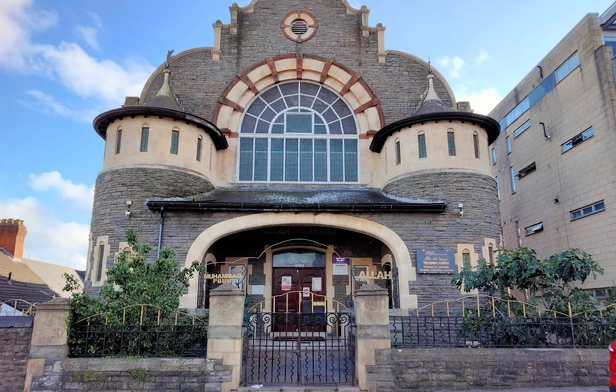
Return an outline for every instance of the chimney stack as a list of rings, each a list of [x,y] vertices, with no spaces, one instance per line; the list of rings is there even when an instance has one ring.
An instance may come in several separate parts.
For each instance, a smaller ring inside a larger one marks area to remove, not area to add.
[[[0,219],[0,246],[13,255],[13,259],[21,259],[23,256],[23,250],[24,240],[27,233],[23,220],[17,219]]]

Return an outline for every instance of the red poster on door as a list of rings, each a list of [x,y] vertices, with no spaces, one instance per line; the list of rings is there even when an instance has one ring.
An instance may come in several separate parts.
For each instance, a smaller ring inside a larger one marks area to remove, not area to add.
[[[282,276],[281,279],[281,290],[284,291],[290,291],[292,287],[292,277],[290,276]]]

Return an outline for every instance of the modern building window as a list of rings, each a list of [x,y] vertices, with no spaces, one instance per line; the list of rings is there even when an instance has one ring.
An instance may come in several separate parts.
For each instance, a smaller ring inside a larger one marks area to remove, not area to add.
[[[594,131],[592,127],[590,127],[561,145],[562,154],[563,153],[564,153],[586,140],[594,136]]]
[[[346,102],[336,93],[324,86],[307,82],[294,81],[277,85],[263,92],[247,107],[240,126],[239,143],[239,164],[238,173],[239,181],[250,182],[317,182],[356,183],[359,179],[359,167],[358,130],[354,114]]]
[[[570,212],[571,216],[571,220],[575,220],[600,212],[605,211],[605,204],[603,200],[597,202],[579,209],[574,210]]]
[[[528,121],[527,121],[522,125],[515,130],[514,129],[513,135],[515,139],[525,131],[530,128],[531,124],[530,120]]]
[[[522,169],[518,172],[518,177],[519,179],[523,178],[536,170],[536,166],[535,162],[532,162],[532,163]]]
[[[455,139],[454,132],[451,132],[451,131],[447,133],[448,147],[449,156],[455,156],[456,154],[455,143]]]
[[[140,152],[147,152],[148,150],[149,131],[149,127],[142,127],[141,140],[140,148]]]
[[[469,269],[471,268],[470,257],[470,253],[469,251],[465,249],[462,254],[462,258],[463,266],[464,269]]]
[[[396,139],[395,144],[396,163],[396,165],[402,164],[401,163],[401,150],[400,141]]]
[[[527,236],[529,236],[535,234],[535,233],[543,231],[543,223],[541,222],[525,228],[526,237]]]
[[[104,243],[100,242],[98,249],[98,257],[96,266],[96,270],[95,277],[94,281],[99,282],[102,280],[102,275],[104,260],[104,255],[105,247]]]
[[[121,150],[122,136],[122,129],[118,129],[116,137],[116,144],[115,153],[118,154],[119,154]]]
[[[492,163],[494,166],[497,162],[497,156],[496,149],[494,148],[492,148]]]
[[[200,135],[197,140],[197,141],[196,160],[200,162],[201,161],[202,149],[202,138]]]
[[[479,141],[478,134],[476,133],[473,134],[473,138],[474,152],[475,158],[479,159]]]
[[[513,109],[504,117],[499,122],[499,124],[502,132],[516,120],[526,111],[540,100],[556,86],[556,84],[562,80],[572,72],[576,67],[580,65],[578,53],[576,52],[555,71],[545,77],[541,83],[537,86]]]
[[[419,154],[419,158],[425,158],[427,157],[427,153],[426,144],[425,134],[419,134],[418,137]]]
[[[556,73],[556,81],[557,83],[561,81],[573,71],[576,67],[580,65],[578,53],[576,52],[556,70],[555,75]]]
[[[512,146],[511,141],[509,136],[506,137],[506,142],[507,154],[510,154],[512,151]]]
[[[500,187],[499,178],[497,177],[495,177],[496,184],[497,196],[500,201],[501,196],[500,195]]]
[[[512,194],[516,192],[516,191],[515,172],[513,167],[510,167],[510,176],[511,182]]]
[[[179,136],[179,131],[173,129],[171,139],[171,144],[170,153],[173,154],[178,154]]]

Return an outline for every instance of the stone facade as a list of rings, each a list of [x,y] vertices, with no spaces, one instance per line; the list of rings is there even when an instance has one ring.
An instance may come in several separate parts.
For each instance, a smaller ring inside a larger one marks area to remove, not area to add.
[[[453,348],[415,349],[403,348],[392,350],[376,350],[376,365],[366,367],[367,379],[375,388],[370,390],[382,392],[394,392],[448,390],[446,391],[477,389],[492,390],[520,388],[563,387],[607,385],[609,374],[607,365],[608,357],[605,349],[491,349],[487,348],[475,349]]]
[[[274,273],[273,254],[311,251],[326,255],[321,283],[330,309],[345,303],[363,283],[376,283],[390,290],[389,307],[408,310],[427,303],[461,295],[450,283],[451,274],[463,267],[463,253],[473,266],[495,248],[500,235],[495,182],[491,174],[487,147],[498,134],[496,121],[470,112],[467,104],[461,112],[445,79],[425,62],[409,54],[384,50],[385,27],[368,25],[369,9],[354,9],[344,0],[277,1],[258,0],[245,7],[231,6],[231,24],[214,23],[215,37],[213,47],[192,49],[169,57],[149,78],[138,101],[130,98],[123,107],[99,115],[94,122],[97,133],[106,139],[105,160],[96,184],[86,288],[93,294],[104,284],[106,269],[112,266],[117,253],[125,250],[124,232],[133,228],[141,242],[151,244],[154,249],[149,260],[153,262],[158,246],[174,248],[181,264],[188,265],[195,260],[207,265],[208,273],[227,274],[234,265],[247,267],[243,290],[257,302],[278,294]],[[449,274],[417,274],[417,252],[425,250],[453,251]],[[281,179],[256,180],[257,175],[244,177],[240,174],[259,165],[268,172],[294,171],[293,160],[311,165],[315,180]],[[195,277],[181,302],[188,308],[207,307],[209,292],[215,285]],[[289,113],[311,113],[308,133],[290,124]],[[310,23],[311,37],[294,37],[285,23]],[[285,86],[302,92],[269,101],[263,98]],[[348,259],[347,275],[333,272],[333,257]],[[284,165],[274,158],[274,144],[284,139]],[[377,274],[392,271],[397,280],[376,279]],[[274,119],[286,119],[284,132],[276,131]],[[276,228],[288,228],[288,234],[264,234]],[[359,280],[357,274],[360,270],[376,278]],[[333,174],[344,163],[344,180]],[[327,180],[317,176],[317,170],[328,171]],[[348,194],[360,191],[360,196],[348,198]],[[281,195],[293,194],[291,203]],[[250,130],[250,120],[259,126]],[[294,142],[303,149],[293,151]]]
[[[29,316],[6,316],[0,318],[0,375],[0,390],[5,391],[23,391],[29,356],[33,317]]]

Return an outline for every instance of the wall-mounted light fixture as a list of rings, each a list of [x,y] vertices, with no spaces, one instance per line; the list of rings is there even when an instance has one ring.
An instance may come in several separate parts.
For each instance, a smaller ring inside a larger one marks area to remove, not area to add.
[[[126,218],[129,218],[131,214],[130,207],[132,205],[132,201],[131,200],[127,200],[126,202],[127,210],[126,209],[125,214]]]
[[[458,211],[460,218],[463,218],[464,214],[464,212],[463,207],[464,207],[462,203],[460,203],[458,204],[459,212]]]

